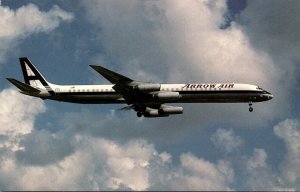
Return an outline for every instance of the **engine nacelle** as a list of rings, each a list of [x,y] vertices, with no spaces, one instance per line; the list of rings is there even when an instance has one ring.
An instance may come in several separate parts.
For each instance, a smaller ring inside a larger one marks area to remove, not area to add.
[[[147,107],[144,113],[144,117],[166,117],[170,115],[162,113],[157,109],[154,109]]]
[[[160,109],[159,108],[159,113],[168,114],[182,114],[183,112],[183,107],[179,107],[175,106],[177,107],[172,106],[162,105]]]
[[[162,101],[170,101],[177,100],[182,96],[178,93],[180,92],[156,92],[158,93],[154,93],[153,96],[154,99]]]
[[[147,92],[160,91],[161,85],[162,84],[148,83],[142,83],[144,84],[139,84],[135,86],[134,85],[134,90],[140,91],[143,92]]]
[[[183,108],[181,107],[176,107],[172,106],[162,105],[160,109],[155,109],[147,107],[146,108],[145,113],[144,111],[144,116],[147,117],[166,117],[170,115],[178,114],[182,114],[183,112]]]

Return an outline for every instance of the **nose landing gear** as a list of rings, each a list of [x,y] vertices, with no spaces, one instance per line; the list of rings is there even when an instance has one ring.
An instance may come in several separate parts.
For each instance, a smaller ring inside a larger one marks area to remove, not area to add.
[[[253,112],[252,102],[250,102],[249,105],[249,112]]]

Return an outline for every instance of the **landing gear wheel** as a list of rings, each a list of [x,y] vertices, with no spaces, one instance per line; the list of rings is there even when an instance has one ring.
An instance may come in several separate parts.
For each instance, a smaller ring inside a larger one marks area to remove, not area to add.
[[[252,102],[250,100],[249,107],[249,112],[252,112],[253,110],[252,106]]]
[[[138,111],[137,114],[138,117],[142,117],[143,113],[140,111]]]
[[[252,112],[253,110],[253,108],[251,106],[249,109],[249,112]]]

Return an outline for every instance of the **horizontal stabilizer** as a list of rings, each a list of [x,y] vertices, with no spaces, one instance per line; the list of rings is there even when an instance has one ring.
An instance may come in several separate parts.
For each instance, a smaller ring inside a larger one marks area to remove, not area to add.
[[[32,93],[38,93],[41,91],[37,89],[32,87],[29,85],[23,83],[15,79],[11,78],[7,78],[8,82],[9,81],[18,88],[22,91]]]
[[[123,83],[128,83],[133,81],[133,80],[115,72],[109,70],[103,67],[96,65],[90,65],[90,67],[91,67],[99,73],[109,81],[114,84]]]

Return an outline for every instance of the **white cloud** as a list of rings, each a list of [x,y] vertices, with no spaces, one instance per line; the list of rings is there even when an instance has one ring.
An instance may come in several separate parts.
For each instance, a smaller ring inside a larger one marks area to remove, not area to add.
[[[211,136],[211,139],[215,146],[221,150],[228,153],[235,151],[243,144],[243,141],[239,136],[235,135],[235,134],[232,129],[228,130],[220,128]]]
[[[271,170],[271,168],[267,161],[268,155],[264,149],[254,149],[252,156],[244,158],[245,168],[246,173],[245,186],[253,190],[263,190],[296,191],[300,189],[300,176],[299,178],[300,172],[300,124],[298,120],[287,119],[274,126],[274,133],[285,142],[287,152],[282,154],[284,156],[284,160],[280,163],[279,168],[275,170]]]
[[[20,95],[15,91],[10,89],[1,91],[1,99],[5,104],[1,116],[6,117],[1,120],[1,128],[7,127],[1,130],[1,134],[13,139],[13,135],[18,135],[18,140],[22,141],[19,147],[23,150],[14,152],[11,147],[2,147],[0,163],[0,181],[3,190],[117,190],[149,190],[153,189],[180,190],[231,190],[235,180],[235,171],[230,161],[221,159],[215,163],[196,156],[191,153],[184,153],[180,155],[180,163],[176,164],[172,162],[172,155],[166,152],[160,152],[151,144],[144,140],[133,139],[121,143],[114,141],[72,131],[71,126],[77,127],[76,123],[70,123],[69,128],[62,130],[55,134],[42,130],[33,129],[34,120],[37,115],[45,110],[43,102],[30,97]],[[253,190],[292,190],[294,186],[297,190],[298,176],[299,152],[298,148],[299,124],[297,120],[287,120],[274,127],[274,132],[287,143],[288,153],[281,174],[272,171],[267,162],[268,155],[264,149],[255,149],[252,156],[244,158],[242,162],[245,173],[243,186]],[[225,146],[230,137],[238,143],[241,139],[230,130],[219,129],[216,133],[220,141],[224,138]],[[46,158],[48,154],[53,156],[48,162],[32,153],[34,151]],[[66,153],[66,145],[71,145],[71,151]],[[114,117],[113,112],[104,119]],[[16,132],[10,135],[9,127]],[[230,150],[236,145],[228,144]],[[16,129],[20,124],[25,126]],[[26,162],[26,158],[30,159],[30,163]],[[100,127],[95,125],[94,130]],[[23,159],[19,157],[22,152]],[[62,154],[60,148],[64,150]],[[10,151],[3,150],[8,148]]]
[[[98,35],[97,39],[104,49],[103,53],[99,54],[99,58],[104,61],[103,65],[118,64],[117,68],[110,68],[138,80],[150,80],[160,82],[176,83],[181,82],[236,82],[256,84],[272,92],[277,90],[281,73],[272,60],[265,52],[255,50],[240,25],[233,23],[231,27],[224,30],[219,28],[223,21],[226,10],[226,1],[128,1],[124,2],[116,1],[88,1],[83,3],[87,12],[87,16],[94,27]],[[281,99],[279,103],[275,99],[270,102],[255,104],[255,112],[249,116],[247,104],[236,104],[228,106],[223,104],[213,105],[186,105],[185,115],[183,119],[177,120],[181,122],[185,119],[190,119],[185,121],[185,125],[194,125],[200,121],[204,124],[218,121],[222,122],[226,121],[239,126],[255,127],[264,125],[268,121],[282,115],[284,110],[275,110],[279,105],[282,109],[289,104]],[[282,92],[277,91],[275,98],[282,98]],[[96,56],[92,63],[99,61]]]
[[[180,165],[173,165],[171,159],[171,155],[165,152],[160,153],[150,144],[144,140],[132,140],[123,144],[119,144],[110,140],[95,138],[84,136],[76,136],[76,151],[67,157],[52,164],[43,166],[18,164],[13,156],[3,156],[0,162],[0,170],[2,174],[0,178],[2,189],[7,190],[123,190],[149,190],[153,189],[180,190],[220,190],[229,189],[229,184],[233,182],[234,176],[234,172],[229,163],[221,160],[216,164],[197,157],[189,153],[180,155]],[[9,178],[14,178],[12,182],[5,183]]]
[[[265,168],[267,166],[266,159],[267,161],[267,156],[266,152],[262,149],[254,149],[253,155],[247,162],[247,166],[246,168],[250,171],[254,169],[256,169]]]
[[[18,149],[18,144],[20,137],[29,133],[33,130],[33,126],[36,115],[45,111],[45,107],[43,102],[34,98],[27,96],[25,96],[16,91],[15,89],[9,88],[10,89],[5,89],[0,92],[1,107],[0,114],[1,118],[0,119],[0,135],[6,136],[9,140],[3,143],[1,143],[0,147],[14,147],[14,149]]]
[[[216,164],[212,163],[201,158],[198,158],[192,154],[182,154],[180,158],[181,166],[179,169],[179,171],[174,173],[175,176],[171,183],[172,190],[202,190],[206,191],[213,190],[230,190],[229,186],[232,181],[233,183],[234,176],[234,172],[229,163],[225,161],[220,161]]]
[[[229,163],[221,160],[216,164],[190,154],[182,154],[180,158],[180,164],[176,165],[172,163],[172,155],[166,152],[160,152],[151,144],[144,140],[138,139],[134,139],[121,143],[106,139],[84,134],[79,134],[69,129],[61,130],[55,134],[42,129],[40,130],[33,127],[36,116],[40,113],[45,111],[44,103],[40,100],[33,98],[21,95],[16,90],[8,89],[1,92],[0,97],[4,104],[1,113],[1,121],[0,125],[1,129],[1,135],[6,136],[4,142],[6,145],[0,147],[1,158],[0,159],[0,181],[1,189],[8,190],[118,190],[133,190],[162,189],[170,190],[187,189],[194,190],[225,189],[229,189],[228,185],[233,181],[234,172]],[[77,126],[72,123],[68,126]],[[181,183],[180,187],[177,183]]]
[[[244,184],[247,189],[256,190],[274,190],[275,188],[279,188],[278,182],[276,180],[276,174],[272,173],[267,162],[267,154],[264,149],[260,149],[254,148],[252,156],[248,157],[244,159],[246,175],[245,179],[243,179]]]
[[[167,152],[159,152],[153,144],[139,138],[154,138],[158,135],[169,143],[184,135],[182,126],[195,125],[227,120],[255,127],[277,116],[269,112],[281,113],[270,108],[258,109],[256,114],[241,113],[240,109],[225,104],[221,107],[204,105],[190,108],[188,112],[182,116],[174,118],[154,120],[135,120],[133,113],[126,116],[126,121],[117,117],[113,112],[105,115],[85,111],[67,114],[64,118],[64,129],[55,134],[33,128],[34,120],[38,114],[45,110],[43,102],[34,98],[19,95],[14,91],[10,89],[1,91],[1,104],[0,119],[1,142],[0,151],[0,187],[5,190],[88,190],[145,190],[150,189],[165,190],[223,190],[230,189],[237,177],[235,172],[236,166],[225,160],[214,162],[206,160],[191,153],[181,153],[179,163],[172,162],[172,155]],[[126,65],[130,74],[135,74],[142,79],[147,75],[156,80],[177,81],[245,81],[260,84],[271,89],[277,86],[281,75],[267,53],[256,51],[247,36],[238,24],[233,23],[231,28],[224,30],[217,28],[223,21],[222,17],[226,10],[226,1],[141,1],[95,1],[85,2],[91,21],[101,29],[98,36],[107,54],[105,57],[113,57],[116,62]],[[242,161],[244,167],[246,175],[242,178],[250,189],[289,189],[299,184],[299,152],[298,148],[299,122],[292,120],[286,120],[274,128],[275,133],[285,141],[288,151],[282,171],[283,177],[269,169],[267,152],[263,149],[254,149],[253,154]],[[7,40],[10,36],[15,40],[25,38],[33,33],[52,31],[61,21],[69,21],[72,17],[67,13],[56,7],[47,12],[40,11],[32,4],[15,11],[1,6],[2,15],[10,15],[24,25],[22,30],[13,24],[2,34],[9,47],[18,42]],[[216,145],[224,144],[224,151],[233,151],[241,145],[242,139],[230,130],[218,129],[213,138]],[[24,11],[36,15],[37,20],[30,21]],[[22,146],[22,151],[14,152]],[[126,141],[120,143],[121,137]],[[38,152],[42,157],[33,152]]]
[[[278,125],[274,127],[274,131],[276,135],[284,140],[287,149],[287,153],[285,156],[285,160],[283,164],[282,171],[283,176],[282,179],[286,186],[296,186],[296,189],[300,190],[300,135],[300,124],[298,120],[288,119],[286,119],[278,124]]]
[[[0,63],[5,62],[6,55],[14,48],[15,48],[19,41],[27,37],[32,34],[43,32],[48,32],[58,27],[61,22],[66,21],[71,21],[73,18],[73,14],[67,12],[61,9],[56,5],[51,8],[48,12],[40,11],[36,5],[32,4],[28,4],[17,9],[18,10],[13,10],[6,6],[0,6],[0,29],[1,27],[0,36],[1,43],[0,48]]]

